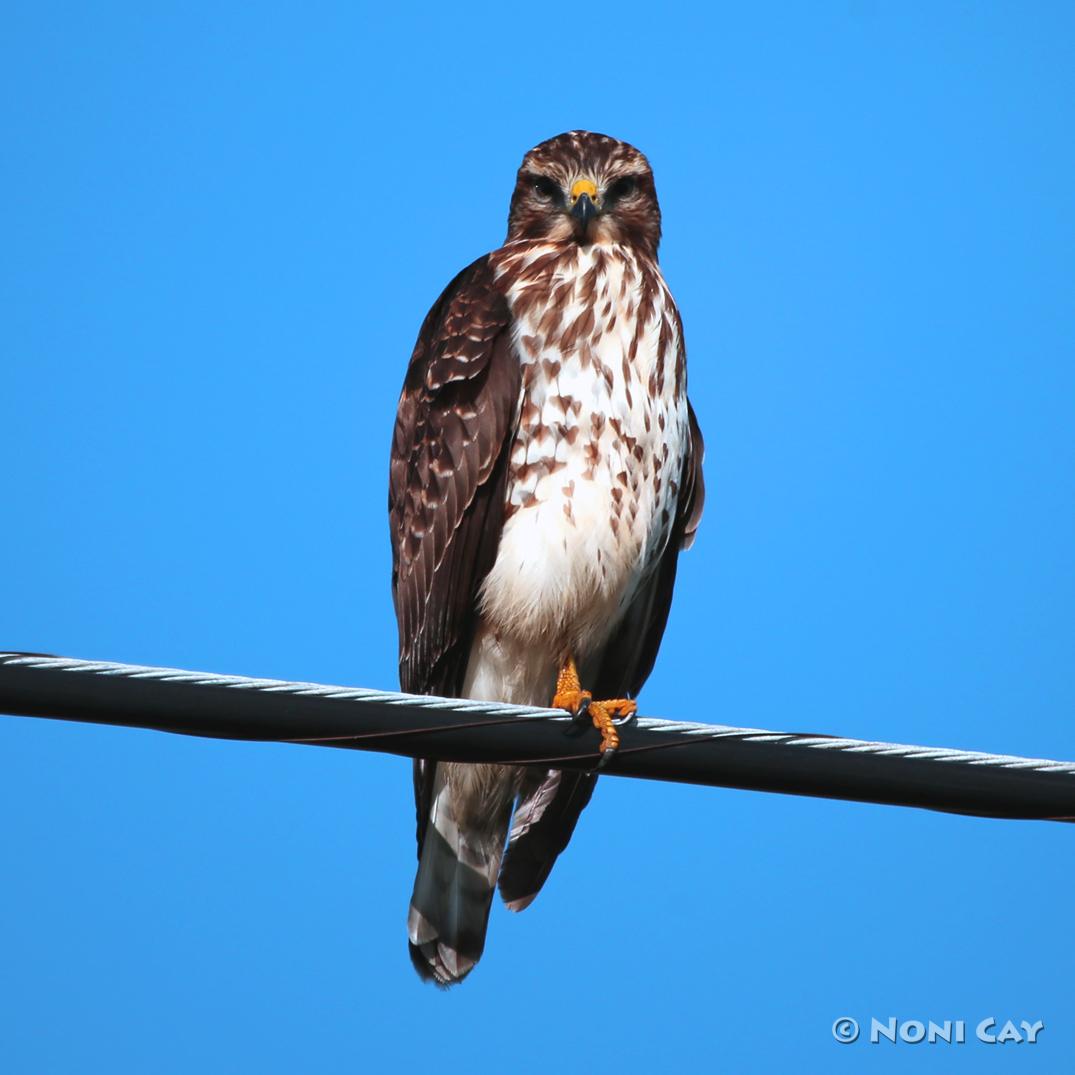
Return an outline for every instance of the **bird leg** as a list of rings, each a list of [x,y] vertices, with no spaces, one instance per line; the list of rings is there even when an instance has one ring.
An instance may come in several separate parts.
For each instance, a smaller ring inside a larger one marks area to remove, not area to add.
[[[618,748],[620,741],[617,726],[630,720],[637,711],[637,704],[630,699],[593,700],[591,692],[582,689],[574,659],[570,654],[565,659],[559,671],[556,690],[551,707],[565,709],[575,716],[590,715],[594,726],[601,732],[599,768],[604,767]]]

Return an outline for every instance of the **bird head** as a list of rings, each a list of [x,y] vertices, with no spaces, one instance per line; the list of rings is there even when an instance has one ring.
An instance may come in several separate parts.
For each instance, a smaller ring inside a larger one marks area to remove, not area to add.
[[[655,256],[660,238],[661,221],[652,172],[645,156],[632,146],[601,134],[574,130],[543,142],[527,153],[518,172],[509,214],[508,240],[539,240],[568,243],[619,243],[636,246]]]

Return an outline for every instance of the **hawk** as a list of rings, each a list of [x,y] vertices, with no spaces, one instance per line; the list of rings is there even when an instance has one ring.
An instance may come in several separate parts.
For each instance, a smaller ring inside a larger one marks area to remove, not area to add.
[[[605,135],[574,130],[543,142],[524,156],[511,198],[506,243],[462,270],[440,295],[422,324],[401,391],[391,453],[389,505],[401,688],[408,692],[561,707],[590,715],[601,733],[601,751],[615,750],[617,718],[627,718],[654,663],[670,607],[678,554],[692,542],[703,509],[702,438],[686,393],[685,347],[680,316],[657,263],[661,219],[651,168],[641,151]],[[408,919],[411,958],[420,976],[446,987],[465,978],[482,954],[492,898],[497,885],[508,908],[522,911],[537,895],[593,792],[597,773],[419,760],[413,765],[419,863]]]

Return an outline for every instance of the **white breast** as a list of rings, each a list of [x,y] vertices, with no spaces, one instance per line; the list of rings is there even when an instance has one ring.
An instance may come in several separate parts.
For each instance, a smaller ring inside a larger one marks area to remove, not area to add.
[[[525,267],[549,262],[549,247],[528,247],[502,269],[515,283],[508,291],[516,322],[516,349],[524,373],[518,433],[511,449],[506,520],[496,562],[483,588],[482,612],[489,632],[555,653],[570,649],[581,661],[606,641],[637,588],[664,549],[669,536],[688,433],[685,395],[681,381],[679,328],[671,298],[655,264],[641,264],[628,249],[610,246],[575,248],[531,279]]]

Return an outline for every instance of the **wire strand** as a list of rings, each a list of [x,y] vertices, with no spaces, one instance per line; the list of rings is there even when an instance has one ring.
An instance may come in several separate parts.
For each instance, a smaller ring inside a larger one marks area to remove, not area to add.
[[[597,732],[562,710],[302,682],[296,682],[15,652],[0,653],[0,711],[14,715],[134,727],[212,738],[337,747],[443,760],[530,765],[552,768],[594,769],[599,761]],[[1075,763],[982,752],[641,717],[620,730],[622,744],[602,774],[908,806],[988,817],[1075,820]]]

